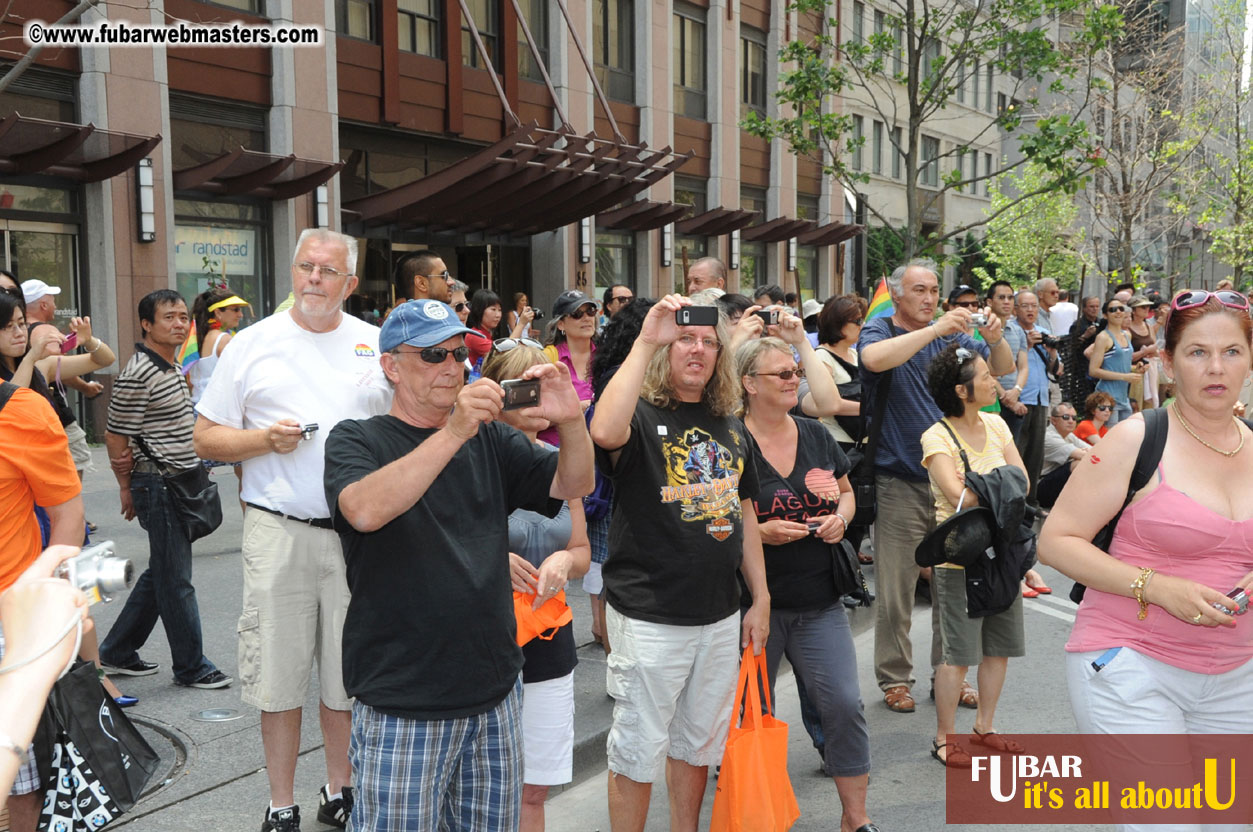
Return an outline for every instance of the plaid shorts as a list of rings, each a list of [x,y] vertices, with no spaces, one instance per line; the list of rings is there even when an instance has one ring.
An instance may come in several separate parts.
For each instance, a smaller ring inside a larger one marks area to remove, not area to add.
[[[33,745],[27,747],[27,756],[25,761],[20,764],[10,794],[15,795],[22,795],[31,793],[41,789],[41,779],[38,772],[34,752]],[[3,632],[0,630],[0,659],[4,653],[4,641]]]
[[[383,714],[358,700],[353,704],[350,758],[356,782],[350,828],[357,832],[495,832],[519,828],[523,765],[521,712],[522,684],[520,676],[511,693],[494,709],[472,717],[443,720],[415,720]]]

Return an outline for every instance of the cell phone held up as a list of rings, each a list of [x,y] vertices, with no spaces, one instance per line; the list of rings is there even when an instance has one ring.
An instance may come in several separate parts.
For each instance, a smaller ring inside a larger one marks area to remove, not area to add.
[[[513,379],[502,381],[500,385],[504,392],[504,398],[502,410],[508,411],[537,406],[540,404],[540,382],[536,380]]]
[[[66,355],[77,347],[78,337],[77,332],[70,332],[63,341],[61,345],[61,354]]]
[[[717,326],[719,313],[717,306],[698,306],[692,305],[682,307],[675,311],[675,324],[681,326]]]

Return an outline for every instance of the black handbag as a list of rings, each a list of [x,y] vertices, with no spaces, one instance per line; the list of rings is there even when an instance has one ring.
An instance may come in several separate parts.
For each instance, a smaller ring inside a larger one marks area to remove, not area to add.
[[[37,755],[46,790],[38,829],[93,830],[103,827],[134,807],[156,771],[161,759],[101,685],[93,662],[81,661],[52,688],[41,726],[42,741],[37,741]]]
[[[874,411],[867,416],[867,426],[862,439],[849,455],[851,461],[853,453],[861,453],[861,459],[850,472],[849,476],[854,492],[856,509],[850,527],[866,529],[874,522],[877,512],[877,496],[874,465],[884,417],[884,413],[894,370],[881,373],[876,390]],[[897,329],[889,319],[889,326],[893,337],[897,336]]]
[[[165,466],[159,463],[142,436],[135,436],[136,440],[147,457],[163,471],[161,475],[181,518],[189,542],[193,542],[211,533],[219,527],[223,521],[222,509],[217,486],[211,479],[207,470],[202,464],[168,474]]]
[[[831,546],[835,587],[837,594],[842,597],[847,596],[858,600],[858,606],[869,607],[873,598],[860,566],[855,547],[846,539],[842,539],[840,542]]]

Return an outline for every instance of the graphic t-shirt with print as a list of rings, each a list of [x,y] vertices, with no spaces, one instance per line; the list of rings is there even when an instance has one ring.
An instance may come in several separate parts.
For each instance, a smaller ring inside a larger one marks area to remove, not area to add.
[[[739,590],[736,574],[742,557],[743,525],[741,502],[758,496],[756,456],[743,423],[735,417],[712,417],[701,403],[681,403],[674,409],[661,409],[640,399],[631,422],[631,438],[621,449],[616,466],[605,449],[597,448],[597,462],[615,483],[615,499],[609,537],[609,556],[602,570],[608,603],[627,617],[663,624],[693,626],[715,623],[739,611]]]

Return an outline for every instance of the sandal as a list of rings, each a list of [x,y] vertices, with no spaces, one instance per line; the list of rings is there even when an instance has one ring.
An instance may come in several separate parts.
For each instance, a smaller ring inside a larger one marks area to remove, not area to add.
[[[1024,752],[1025,748],[1022,744],[1007,738],[994,731],[984,733],[972,728],[973,734],[972,742],[986,747],[999,753],[1009,753],[1014,754]]]
[[[959,696],[959,706],[969,709],[977,709],[979,704],[979,695],[977,690],[967,681],[963,680]]]
[[[858,560],[860,564],[865,565],[874,564],[874,558],[872,555],[868,555],[860,552],[858,554]]]
[[[970,769],[972,765],[972,757],[957,742],[946,742],[942,744],[933,739],[931,756],[945,766],[960,769]],[[939,753],[941,748],[948,750],[943,758]]]
[[[907,685],[897,685],[884,690],[884,701],[889,710],[900,713],[913,713],[915,709],[915,701]]]

